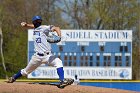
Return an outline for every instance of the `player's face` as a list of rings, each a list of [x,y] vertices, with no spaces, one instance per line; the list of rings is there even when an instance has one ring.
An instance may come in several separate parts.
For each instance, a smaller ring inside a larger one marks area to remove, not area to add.
[[[40,26],[42,22],[42,20],[36,20],[34,21],[33,22],[35,28],[36,28]]]
[[[41,20],[37,20],[33,21],[33,24],[41,23],[43,21]]]

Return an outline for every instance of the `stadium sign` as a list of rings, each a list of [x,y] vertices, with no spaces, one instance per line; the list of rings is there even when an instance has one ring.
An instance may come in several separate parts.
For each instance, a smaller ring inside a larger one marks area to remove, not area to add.
[[[56,44],[52,44],[52,51],[55,56],[60,58],[62,61],[64,65],[65,77],[68,78],[74,78],[75,74],[76,76],[77,74],[80,79],[132,79],[132,31],[130,30],[62,30],[62,40],[61,42]],[[43,64],[30,74],[29,73],[28,78],[58,78],[57,71],[56,73],[56,68],[48,66],[44,64]],[[31,58],[31,57],[34,53],[33,40],[32,35],[33,37],[33,30],[29,28],[28,33],[28,63]]]

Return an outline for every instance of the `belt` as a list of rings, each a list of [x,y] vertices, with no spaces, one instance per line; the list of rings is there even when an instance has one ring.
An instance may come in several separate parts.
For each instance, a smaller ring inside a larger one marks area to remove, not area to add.
[[[45,54],[49,55],[50,53],[48,51],[47,53],[43,54],[45,53],[37,53],[37,55],[42,56],[46,55]]]

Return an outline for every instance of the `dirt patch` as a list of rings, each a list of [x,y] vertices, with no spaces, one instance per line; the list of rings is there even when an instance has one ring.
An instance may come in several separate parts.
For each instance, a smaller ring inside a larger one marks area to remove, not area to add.
[[[34,84],[30,84],[27,82],[21,82],[9,83],[1,82],[0,85],[0,93],[140,93],[140,92],[129,91],[125,90],[114,89],[106,88],[97,87],[87,86],[82,86],[78,85],[78,86],[73,85],[65,87],[64,89],[60,89],[55,86],[49,85],[44,85]]]

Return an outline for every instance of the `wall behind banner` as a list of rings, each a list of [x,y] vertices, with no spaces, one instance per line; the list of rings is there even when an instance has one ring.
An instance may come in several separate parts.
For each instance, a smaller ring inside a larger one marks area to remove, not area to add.
[[[56,44],[52,44],[52,53],[63,61],[65,73],[65,77],[68,78],[72,78],[77,74],[80,79],[132,79],[132,31],[130,30],[62,30],[62,40],[61,42]],[[35,70],[35,71],[28,75],[28,78],[58,78],[55,68],[51,67],[49,67],[46,65],[41,65],[40,67]],[[34,48],[32,36],[33,36],[33,30],[29,28],[28,33],[28,63],[31,58],[31,57],[34,53]]]

